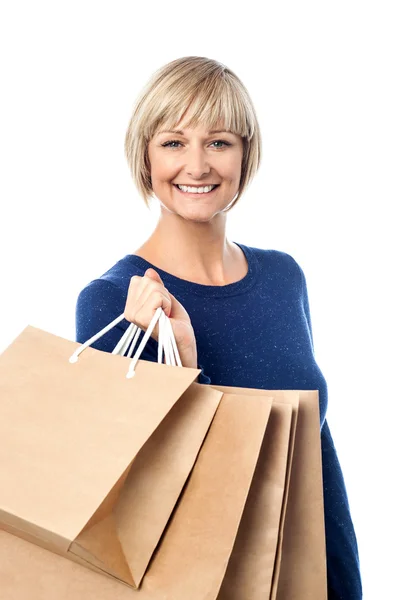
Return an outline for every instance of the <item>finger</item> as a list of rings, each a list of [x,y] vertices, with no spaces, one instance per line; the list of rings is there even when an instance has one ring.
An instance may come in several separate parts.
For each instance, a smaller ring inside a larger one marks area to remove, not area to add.
[[[149,299],[150,295],[158,291],[164,294],[171,302],[171,298],[168,292],[163,284],[158,281],[155,281],[148,277],[144,276],[141,283],[138,288],[135,295],[135,303],[139,306],[144,304]]]
[[[144,290],[149,286],[153,287],[154,284],[159,286],[160,288],[163,287],[163,283],[159,281],[158,274],[154,271],[155,275],[158,279],[154,280],[152,275],[148,276],[140,276],[136,275],[131,278],[129,285],[126,305],[130,307],[134,306],[139,300]]]
[[[126,319],[142,328],[147,328],[151,320],[153,315],[157,308],[162,307],[167,317],[171,314],[172,301],[165,287],[161,283],[154,281],[147,277],[136,277],[132,279],[129,289],[128,297],[126,302],[124,314]],[[143,312],[143,307],[149,306],[152,311],[147,310]],[[140,312],[141,317],[136,316]],[[143,319],[143,315],[148,317]]]
[[[140,291],[142,288],[146,283],[143,277],[136,275],[132,277],[131,277],[128,290],[127,301],[135,301],[135,299],[139,296],[141,292]]]
[[[161,292],[156,291],[149,296],[144,304],[140,308],[135,311],[134,317],[134,321],[142,330],[147,330],[150,323],[157,309],[161,307],[165,314],[170,313],[171,307],[171,300]],[[158,341],[159,325],[159,321],[153,331],[152,336]]]
[[[169,316],[171,311],[172,301],[170,296],[164,286],[159,284],[156,282],[151,282],[141,291],[140,295],[136,300],[134,307],[136,313],[144,307],[149,306],[155,310],[161,306],[165,311],[166,316]]]
[[[132,276],[129,287],[128,298],[126,303],[124,315],[127,320],[135,324],[143,330],[147,330],[150,323],[157,309],[161,307],[166,315],[170,317],[174,304],[179,304],[169,293],[166,289],[157,273],[152,269],[148,269],[145,276]],[[159,329],[157,324],[153,330],[152,337],[158,340],[158,333]]]
[[[157,281],[163,284],[163,282],[158,272],[151,268],[148,268],[143,276],[151,278],[152,280]]]

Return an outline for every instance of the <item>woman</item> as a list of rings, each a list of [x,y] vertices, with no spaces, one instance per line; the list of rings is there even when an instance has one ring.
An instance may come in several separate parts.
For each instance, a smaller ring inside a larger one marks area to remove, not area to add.
[[[341,470],[326,419],[327,389],[325,380],[315,361],[306,283],[302,269],[290,255],[279,251],[258,249],[230,241],[226,237],[227,214],[243,194],[259,167],[261,155],[261,139],[255,111],[246,89],[234,73],[218,62],[202,57],[186,57],[171,62],[155,73],[137,101],[126,135],[125,150],[134,181],[147,205],[153,195],[159,200],[161,209],[158,223],[148,240],[132,254],[127,255],[82,290],[77,301],[77,341],[84,342],[124,311],[125,320],[92,346],[111,352],[131,321],[145,331],[158,307],[162,307],[171,322],[183,366],[201,369],[199,383],[269,389],[319,389],[320,407],[329,599],[359,600],[362,596],[357,545]],[[141,358],[157,361],[158,325]]]

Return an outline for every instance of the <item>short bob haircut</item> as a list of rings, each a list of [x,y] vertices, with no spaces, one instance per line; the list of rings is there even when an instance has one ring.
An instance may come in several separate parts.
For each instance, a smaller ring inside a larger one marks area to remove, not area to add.
[[[170,62],[154,73],[136,101],[125,137],[125,154],[134,183],[149,209],[149,199],[154,196],[151,183],[149,158],[147,149],[148,143],[161,128],[172,129],[178,124],[190,107],[191,117],[182,127],[195,127],[199,125],[213,129],[219,126],[241,136],[243,140],[243,156],[240,181],[237,195],[225,211],[231,210],[252,180],[259,167],[261,158],[261,139],[258,121],[255,110],[247,90],[238,77],[222,63],[205,57],[187,56]]]

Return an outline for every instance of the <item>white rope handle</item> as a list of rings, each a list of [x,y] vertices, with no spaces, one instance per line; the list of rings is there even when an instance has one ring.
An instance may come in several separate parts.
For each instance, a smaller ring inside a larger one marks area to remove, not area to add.
[[[117,344],[113,349],[112,354],[116,354],[124,356],[131,343],[133,334],[133,337],[135,333],[138,328],[132,322],[128,327],[123,335]]]
[[[178,350],[172,327],[169,319],[164,319],[166,326],[169,330],[169,334],[168,338],[170,346],[170,358],[172,366],[177,366],[182,367],[182,364]]]
[[[171,324],[169,319],[160,306],[156,311],[130,364],[126,377],[131,379],[135,373],[135,367],[158,321],[159,321],[158,350],[158,363],[162,363],[164,353],[166,364],[174,366],[182,366]],[[133,323],[131,323],[111,353],[123,356],[127,353],[127,357],[131,357],[140,335],[141,329]],[[69,359],[69,363],[76,363],[80,354],[88,347],[96,341],[116,325],[124,319],[124,314],[122,314],[79,347],[75,351]]]
[[[164,312],[162,311],[159,321],[158,350],[158,363],[162,363],[164,353],[166,364],[174,366],[182,366],[173,331],[170,320],[166,316]],[[132,323],[113,351],[113,353],[117,353],[123,356],[126,354],[126,350],[131,346],[126,356],[131,357],[141,331],[142,330]]]

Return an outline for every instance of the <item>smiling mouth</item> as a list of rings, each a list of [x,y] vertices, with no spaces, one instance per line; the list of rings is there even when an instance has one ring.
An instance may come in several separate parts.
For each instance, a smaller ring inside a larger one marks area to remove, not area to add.
[[[177,184],[173,184],[174,187],[182,194],[193,196],[206,196],[211,194],[217,190],[220,185],[221,184],[216,184],[214,188],[210,191],[206,192],[185,192],[179,188]],[[200,186],[203,187],[208,187],[206,186]]]

